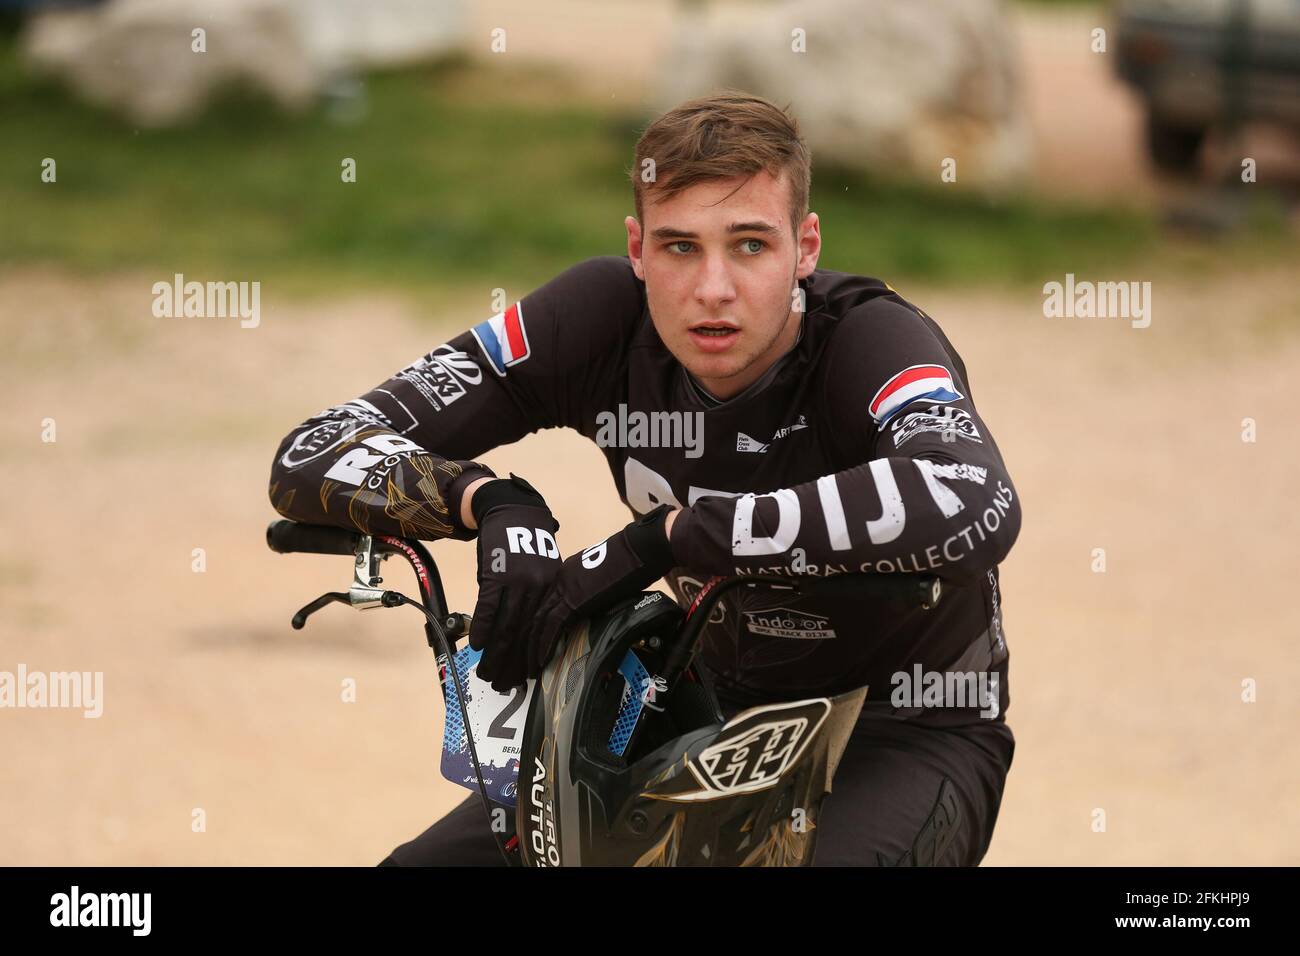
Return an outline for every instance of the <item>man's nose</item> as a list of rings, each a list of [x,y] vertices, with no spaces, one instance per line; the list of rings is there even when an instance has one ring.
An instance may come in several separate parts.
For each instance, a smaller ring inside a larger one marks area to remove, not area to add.
[[[704,256],[696,289],[696,298],[702,305],[711,310],[735,299],[735,287],[730,267],[724,256]]]

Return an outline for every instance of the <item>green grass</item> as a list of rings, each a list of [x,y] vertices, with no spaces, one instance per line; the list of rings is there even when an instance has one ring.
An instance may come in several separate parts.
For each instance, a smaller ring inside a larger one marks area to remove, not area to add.
[[[586,256],[625,252],[623,217],[632,211],[625,171],[642,117],[611,114],[586,105],[565,106],[561,81],[546,72],[509,73],[461,63],[369,76],[364,85],[368,110],[359,122],[341,122],[325,107],[289,117],[234,91],[199,119],[179,129],[141,129],[22,74],[7,43],[0,58],[0,263],[58,262],[86,272],[141,268],[161,277],[180,271],[193,278],[277,279],[308,294],[346,287],[397,286],[419,294],[467,281],[534,286]],[[1137,260],[1146,265],[1166,247],[1154,222],[1143,213],[1014,200],[995,203],[954,189],[885,183],[818,165],[812,200],[822,220],[825,268],[935,283],[1033,282],[1069,271],[1082,274]],[[57,160],[57,184],[39,181],[43,157]],[[340,181],[343,157],[357,160],[357,183]]]
[[[323,108],[303,117],[285,117],[250,98],[232,94],[192,126],[167,130],[138,129],[96,110],[74,103],[55,88],[4,89],[0,105],[0,209],[10,225],[0,237],[0,257],[7,261],[60,260],[92,270],[144,266],[162,271],[317,274],[388,283],[434,281],[522,272],[534,276],[616,242],[622,228],[617,215],[617,143],[599,117],[562,109],[544,112],[498,105],[487,110],[439,93],[440,71],[373,76],[367,81],[370,114],[354,126],[332,122]],[[57,160],[58,183],[40,183],[40,163],[47,156]],[[357,160],[357,182],[341,182],[341,163],[346,156]]]
[[[819,169],[813,204],[823,223],[824,254],[820,263],[827,268],[944,282],[1032,282],[1063,271],[1087,272],[1126,262],[1161,242],[1155,223],[1137,212],[1044,204],[1027,199],[991,200],[969,192],[904,183],[881,183],[847,172]],[[858,268],[858,263],[871,263],[871,269]]]

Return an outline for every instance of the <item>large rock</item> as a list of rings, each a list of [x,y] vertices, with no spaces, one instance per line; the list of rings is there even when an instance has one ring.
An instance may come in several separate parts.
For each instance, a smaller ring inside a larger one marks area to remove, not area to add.
[[[350,66],[366,67],[377,66],[388,67],[426,61],[467,48],[469,23],[466,0],[306,0],[296,0],[292,5],[298,13],[307,43],[314,59],[329,70]]]
[[[144,126],[175,123],[199,111],[218,88],[235,82],[263,92],[286,109],[305,106],[341,71],[432,57],[460,45],[466,28],[461,0],[430,7],[416,0],[168,0],[113,0],[95,8],[51,11],[35,16],[24,36],[24,52],[33,69],[62,77],[85,98],[120,110]],[[206,52],[194,52],[192,31],[204,28]]]
[[[814,154],[814,160],[938,181],[943,158],[957,159],[957,182],[993,188],[1022,185],[1031,161],[1030,135],[1020,83],[1017,46],[1008,14],[995,0],[800,0],[764,8],[756,5],[684,8],[664,63],[657,104],[663,109],[725,87],[739,88],[791,107]],[[806,53],[792,51],[794,29],[804,29]]]

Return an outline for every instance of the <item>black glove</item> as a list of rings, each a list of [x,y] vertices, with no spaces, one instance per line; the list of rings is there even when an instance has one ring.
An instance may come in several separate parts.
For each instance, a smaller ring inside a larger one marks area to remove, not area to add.
[[[675,564],[664,525],[672,507],[662,504],[604,541],[565,560],[539,612],[538,625],[530,642],[527,677],[539,677],[551,655],[562,630],[573,621],[599,613],[621,600],[639,593],[667,573]]]
[[[560,528],[541,495],[530,484],[512,473],[510,479],[497,479],[477,488],[470,506],[478,526],[478,597],[470,628],[470,647],[484,651],[477,668],[477,675],[503,693],[525,682],[530,632],[535,625],[538,608],[562,564],[554,535]]]

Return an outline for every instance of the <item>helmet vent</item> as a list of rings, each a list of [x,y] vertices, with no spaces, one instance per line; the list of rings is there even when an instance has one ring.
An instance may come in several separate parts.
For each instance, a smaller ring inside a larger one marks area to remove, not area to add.
[[[589,654],[580,658],[571,665],[566,675],[563,702],[566,706],[571,697],[576,693],[580,686]]]

